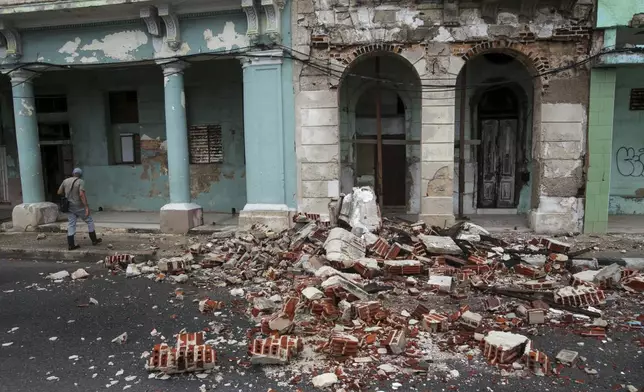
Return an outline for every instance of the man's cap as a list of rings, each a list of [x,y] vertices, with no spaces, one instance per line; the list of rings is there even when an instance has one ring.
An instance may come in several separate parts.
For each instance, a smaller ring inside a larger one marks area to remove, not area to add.
[[[72,174],[75,175],[82,175],[82,170],[79,168],[74,168]]]

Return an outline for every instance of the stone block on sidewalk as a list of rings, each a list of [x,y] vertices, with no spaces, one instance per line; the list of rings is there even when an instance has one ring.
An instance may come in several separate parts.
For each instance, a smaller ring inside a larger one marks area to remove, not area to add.
[[[56,204],[49,202],[43,202],[39,203],[25,203],[15,206],[12,212],[12,217],[13,229],[19,231],[24,231],[35,228],[41,225],[53,223],[57,221],[59,212],[59,208]]]

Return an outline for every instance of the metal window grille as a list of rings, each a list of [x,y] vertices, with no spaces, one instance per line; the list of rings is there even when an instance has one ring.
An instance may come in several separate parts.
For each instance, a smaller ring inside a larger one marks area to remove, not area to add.
[[[189,138],[190,164],[198,164],[223,163],[223,154],[222,131],[220,125],[198,125],[189,127]]]
[[[644,88],[632,88],[630,94],[630,109],[631,111],[640,110],[644,110]]]

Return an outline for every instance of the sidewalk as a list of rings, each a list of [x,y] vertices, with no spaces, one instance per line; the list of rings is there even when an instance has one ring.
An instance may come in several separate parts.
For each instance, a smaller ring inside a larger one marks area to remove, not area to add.
[[[0,233],[0,259],[32,259],[42,261],[82,261],[95,262],[111,255],[120,254],[132,254],[142,261],[182,255],[188,248],[191,237],[182,235],[114,233],[99,230],[99,237],[103,237],[103,243],[93,247],[86,233],[76,233],[76,242],[82,248],[72,251],[67,251],[67,241],[65,233],[37,233],[33,232],[17,233]],[[206,241],[207,237],[198,235],[200,241]]]
[[[125,212],[102,211],[98,212],[92,212],[96,228],[98,232],[105,231],[112,233],[160,233],[160,216],[158,212]],[[234,215],[226,213],[210,213],[206,212],[204,215],[204,225],[194,228],[189,232],[192,234],[205,234],[236,229],[238,222],[238,215]],[[47,233],[64,233],[67,229],[67,214],[60,213],[57,222],[40,226],[32,231]],[[77,227],[77,233],[87,233],[87,225],[80,220]],[[8,233],[13,229],[7,229]]]

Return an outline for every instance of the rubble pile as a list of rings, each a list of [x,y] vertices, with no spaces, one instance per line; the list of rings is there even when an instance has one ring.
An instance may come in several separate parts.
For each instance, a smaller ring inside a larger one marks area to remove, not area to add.
[[[431,372],[436,348],[467,360],[484,360],[506,372],[529,372],[540,375],[557,374],[559,357],[538,348],[530,337],[538,334],[540,328],[565,328],[581,336],[605,338],[611,329],[641,328],[644,315],[622,313],[622,317],[606,317],[601,308],[622,299],[633,298],[639,301],[644,290],[644,278],[640,271],[613,264],[601,267],[579,258],[586,250],[571,250],[571,245],[554,238],[535,238],[525,243],[507,243],[476,224],[464,222],[446,229],[398,219],[382,219],[372,190],[366,186],[329,205],[329,215],[299,214],[295,216],[293,230],[277,233],[258,223],[248,231],[214,236],[208,243],[194,243],[185,254],[158,262],[133,264],[124,257],[106,260],[105,265],[115,270],[135,268],[141,275],[157,281],[189,282],[202,287],[234,287],[230,295],[244,297],[248,303],[248,315],[254,324],[248,334],[248,364],[281,365],[296,363],[305,353],[316,358],[315,369],[311,371],[313,386],[353,389],[364,388],[370,381],[391,379],[401,373],[414,374]],[[194,368],[193,364],[174,365],[180,349],[157,345],[148,368],[165,372],[188,371]],[[206,314],[225,305],[221,302],[207,298],[198,302],[198,310]],[[299,383],[301,375],[291,380]]]

